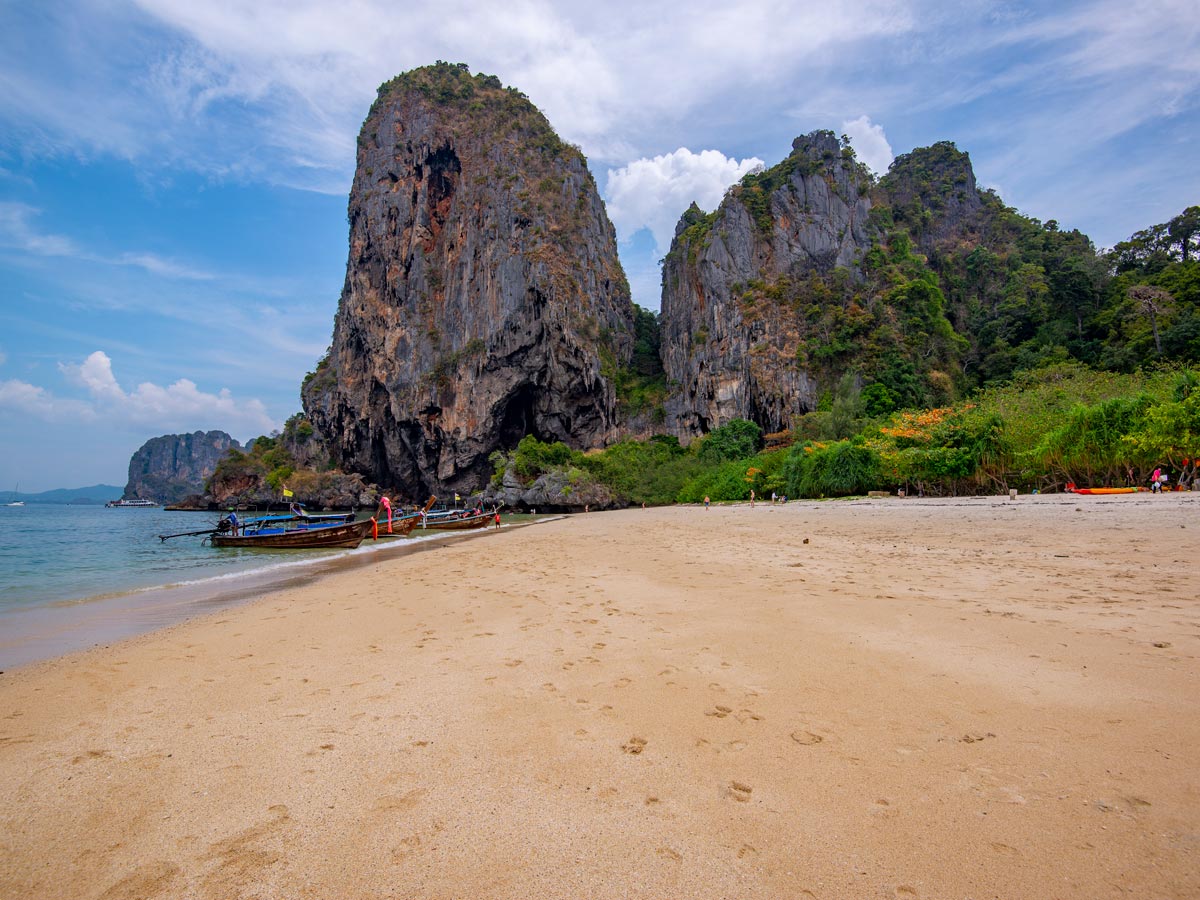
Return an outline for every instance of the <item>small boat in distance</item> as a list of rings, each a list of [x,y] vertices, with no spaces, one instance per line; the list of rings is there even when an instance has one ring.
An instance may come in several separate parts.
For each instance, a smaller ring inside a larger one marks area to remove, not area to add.
[[[12,495],[13,499],[5,505],[9,507],[25,507],[25,502],[16,498],[19,494],[19,481],[15,487]]]
[[[136,499],[130,500],[120,499],[106,502],[105,508],[155,508],[160,505],[154,501],[143,499]]]

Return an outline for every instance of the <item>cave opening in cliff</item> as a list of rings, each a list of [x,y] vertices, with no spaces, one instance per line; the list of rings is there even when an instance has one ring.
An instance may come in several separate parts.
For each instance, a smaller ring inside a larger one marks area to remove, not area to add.
[[[433,151],[426,158],[425,165],[428,169],[428,195],[430,206],[435,207],[454,192],[455,176],[461,174],[461,164],[452,146],[447,143]]]
[[[498,417],[499,447],[506,449],[514,448],[525,435],[532,435],[540,441],[547,441],[547,436],[542,433],[537,426],[536,405],[538,397],[538,389],[533,385],[528,384],[518,387],[504,402],[503,411]]]

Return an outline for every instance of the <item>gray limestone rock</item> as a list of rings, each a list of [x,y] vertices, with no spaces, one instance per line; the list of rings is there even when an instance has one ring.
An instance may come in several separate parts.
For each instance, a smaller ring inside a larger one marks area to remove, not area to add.
[[[488,480],[492,451],[513,446],[526,434],[580,448],[601,445],[615,433],[615,395],[608,373],[627,362],[632,348],[632,303],[616,251],[615,234],[581,152],[561,141],[525,96],[487,75],[472,76],[464,67],[441,63],[402,75],[382,87],[359,137],[357,168],[349,202],[350,247],[345,284],[338,307],[331,350],[301,390],[305,412],[336,464],[412,499],[475,489]]]
[[[838,268],[854,279],[863,256],[871,246],[869,176],[830,132],[816,132],[795,140],[792,154],[782,163],[733,187],[716,212],[706,215],[694,206],[683,215],[664,265],[662,307],[662,355],[667,378],[680,386],[667,403],[667,429],[685,439],[708,431],[738,417],[756,421],[767,433],[790,429],[796,417],[816,407],[819,384],[797,361],[798,330],[794,312],[749,306],[744,297],[752,286],[815,275],[825,277]]]

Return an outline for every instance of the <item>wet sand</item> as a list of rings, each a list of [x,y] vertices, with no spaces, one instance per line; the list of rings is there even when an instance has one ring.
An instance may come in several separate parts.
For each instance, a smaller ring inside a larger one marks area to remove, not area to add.
[[[1200,494],[930,501],[918,499],[625,511],[575,517],[317,578],[236,609],[0,676],[0,898],[31,898],[536,898],[1076,898],[1200,896]]]

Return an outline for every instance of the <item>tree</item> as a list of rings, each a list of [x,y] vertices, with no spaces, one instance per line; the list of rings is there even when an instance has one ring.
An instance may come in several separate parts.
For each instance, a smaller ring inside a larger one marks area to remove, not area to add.
[[[698,454],[700,459],[710,462],[743,459],[753,456],[762,445],[762,430],[754,423],[741,419],[735,419],[713,430],[702,442]]]
[[[1200,234],[1200,206],[1193,206],[1186,209],[1179,215],[1168,222],[1166,228],[1172,243],[1180,246],[1181,258],[1184,263],[1189,262],[1191,249],[1197,242],[1197,238]]]
[[[1168,309],[1174,300],[1173,296],[1165,290],[1147,285],[1134,285],[1128,289],[1128,297],[1136,303],[1139,310],[1149,317],[1151,324],[1155,343],[1156,353],[1162,356],[1162,347],[1158,324],[1158,316]]]

